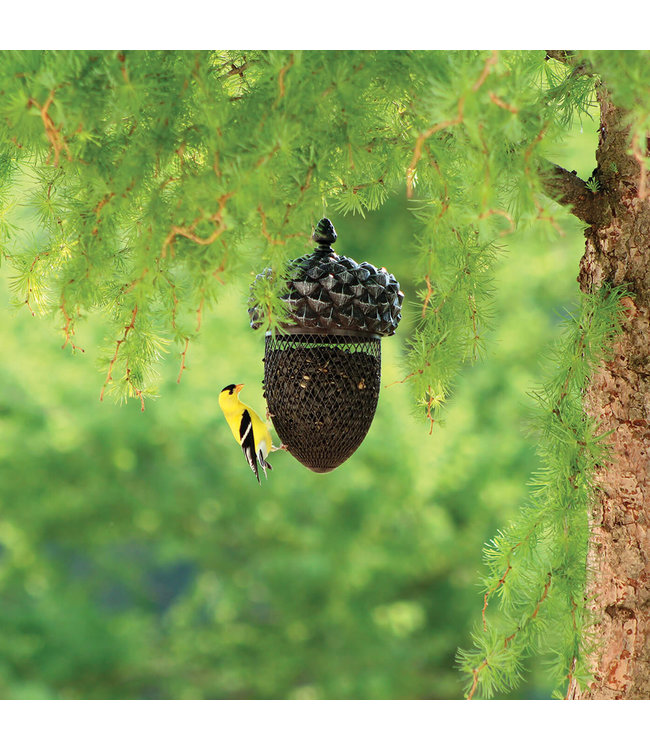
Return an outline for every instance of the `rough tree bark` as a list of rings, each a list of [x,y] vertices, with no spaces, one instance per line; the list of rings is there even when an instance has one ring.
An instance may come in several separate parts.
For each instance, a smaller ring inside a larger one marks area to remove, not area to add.
[[[604,84],[597,87],[601,116],[595,176],[601,186],[594,195],[576,175],[555,166],[546,181],[548,191],[561,203],[570,204],[574,213],[588,223],[585,254],[582,259],[578,279],[582,290],[590,294],[604,283],[627,286],[631,295],[624,298],[625,310],[622,335],[616,340],[612,359],[602,364],[591,380],[585,400],[585,410],[598,421],[603,432],[610,431],[610,460],[599,468],[596,477],[598,489],[590,521],[591,534],[588,558],[589,578],[587,596],[594,618],[593,632],[594,650],[590,657],[593,679],[583,691],[572,683],[568,696],[575,699],[650,699],[650,490],[648,477],[650,433],[650,180],[639,157],[647,152],[648,143],[631,143],[625,112],[615,106]]]

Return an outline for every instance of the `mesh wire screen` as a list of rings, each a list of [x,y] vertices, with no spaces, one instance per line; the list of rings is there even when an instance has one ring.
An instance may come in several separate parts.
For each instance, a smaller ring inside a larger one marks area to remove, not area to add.
[[[309,334],[266,335],[264,387],[268,410],[277,434],[292,455],[305,466],[318,473],[328,472],[340,465],[354,453],[366,435],[374,417],[380,389],[381,351],[379,339],[360,336],[319,335]]]

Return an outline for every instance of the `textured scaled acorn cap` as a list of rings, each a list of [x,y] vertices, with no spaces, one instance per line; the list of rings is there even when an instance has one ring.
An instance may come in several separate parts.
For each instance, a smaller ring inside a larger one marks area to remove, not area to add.
[[[358,263],[351,258],[337,255],[331,247],[337,238],[333,225],[326,217],[318,223],[311,238],[318,244],[314,252],[293,260],[286,270],[286,290],[281,299],[285,302],[288,313],[294,325],[302,329],[334,332],[338,329],[353,332],[376,334],[381,336],[392,335],[400,321],[403,296],[396,278],[384,268],[378,268],[367,262]],[[257,328],[262,325],[264,317],[252,303],[249,312],[252,327]],[[256,282],[271,275],[270,268],[257,276]]]

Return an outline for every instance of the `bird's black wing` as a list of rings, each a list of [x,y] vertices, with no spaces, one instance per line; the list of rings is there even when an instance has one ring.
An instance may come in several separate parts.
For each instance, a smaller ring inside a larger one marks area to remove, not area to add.
[[[240,444],[245,456],[259,483],[260,481],[258,470],[252,423],[250,414],[247,409],[244,409],[241,420],[239,433],[240,435]]]

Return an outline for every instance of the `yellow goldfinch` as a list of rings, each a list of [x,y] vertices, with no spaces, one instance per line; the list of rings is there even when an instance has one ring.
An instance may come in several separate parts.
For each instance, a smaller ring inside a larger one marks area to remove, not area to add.
[[[225,387],[219,395],[219,404],[235,439],[241,446],[247,460],[259,483],[260,481],[257,465],[258,461],[267,477],[266,470],[272,468],[266,459],[270,451],[275,450],[269,430],[266,424],[253,409],[241,402],[238,395],[245,384],[232,384]]]

